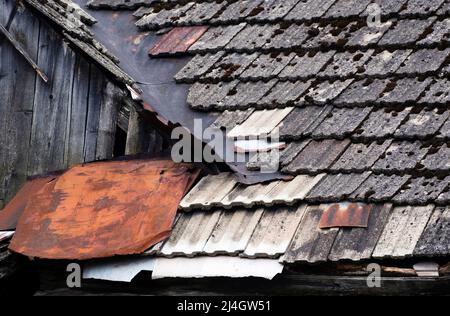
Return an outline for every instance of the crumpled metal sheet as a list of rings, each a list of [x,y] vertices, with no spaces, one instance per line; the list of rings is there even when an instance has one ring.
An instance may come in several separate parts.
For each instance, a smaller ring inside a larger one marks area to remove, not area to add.
[[[321,229],[334,228],[346,227],[351,228],[367,228],[368,226],[370,214],[374,205],[370,205],[358,203],[341,203],[332,205],[324,211],[319,224]]]
[[[43,189],[32,196],[19,223],[10,247],[12,251],[31,257],[50,259],[84,260],[88,259],[112,257],[118,255],[140,254],[170,235],[178,206],[192,178],[198,176],[198,172],[188,164],[176,164],[171,161],[161,160],[130,160],[124,161],[101,162],[76,166],[66,172],[56,180],[44,185]]]
[[[25,208],[31,197],[44,187],[48,183],[56,179],[57,175],[48,175],[44,176],[41,176],[29,179],[15,196],[0,213],[0,231],[6,231],[15,229],[20,218],[25,210]]]

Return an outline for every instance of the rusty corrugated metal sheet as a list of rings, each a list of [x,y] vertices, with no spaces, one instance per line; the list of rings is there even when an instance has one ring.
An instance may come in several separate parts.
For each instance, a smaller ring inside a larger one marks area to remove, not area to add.
[[[132,160],[124,161],[102,162],[76,166],[63,174],[55,181],[45,184],[43,189],[32,196],[19,223],[10,247],[12,251],[28,256],[49,259],[72,259],[80,260],[142,253],[151,247],[169,236],[179,203],[192,177],[199,174],[188,165],[158,160]]]
[[[324,211],[319,224],[321,229],[333,228],[340,227],[355,227],[366,228],[368,224],[370,213],[374,205],[363,204],[359,203],[341,203],[332,205]]]
[[[209,28],[205,26],[191,26],[189,27],[177,27],[173,29],[161,38],[159,42],[150,50],[149,54],[153,56],[165,54],[169,54],[182,53],[187,51],[206,31]]]
[[[16,195],[0,213],[0,231],[14,230],[16,227],[20,217],[21,217],[30,198],[40,190],[48,183],[56,179],[57,175],[49,175],[45,176],[42,176],[29,179],[21,189]]]

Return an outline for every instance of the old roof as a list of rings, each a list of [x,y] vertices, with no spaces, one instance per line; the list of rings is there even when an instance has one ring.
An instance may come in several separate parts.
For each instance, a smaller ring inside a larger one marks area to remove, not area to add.
[[[259,136],[278,136],[287,146],[281,153],[279,171],[292,179],[251,185],[241,184],[229,173],[204,178],[181,202],[181,212],[170,238],[147,252],[165,257],[219,255],[240,256],[248,258],[277,258],[284,263],[417,257],[450,255],[448,238],[450,183],[449,147],[450,127],[449,94],[450,48],[450,0],[392,0],[325,0],[159,1],[95,0],[79,2],[98,22],[91,30],[122,60],[121,67],[136,77],[145,99],[168,115],[167,119],[191,125],[193,119],[219,115],[213,126],[226,129],[229,138],[244,139]],[[366,228],[319,228],[322,215],[336,203],[345,210],[352,203],[372,207]],[[266,154],[260,154],[247,164],[248,170],[258,170]],[[380,24],[373,12],[379,12]],[[160,76],[165,82],[153,82]]]
[[[140,254],[169,236],[176,215],[178,204],[192,181],[199,173],[187,164],[176,164],[169,160],[125,160],[122,161],[101,162],[75,166],[56,178],[41,183],[41,188],[31,193],[18,225],[10,247],[12,251],[31,257],[50,259],[86,259],[111,257],[117,255]],[[23,211],[19,204],[18,212]]]

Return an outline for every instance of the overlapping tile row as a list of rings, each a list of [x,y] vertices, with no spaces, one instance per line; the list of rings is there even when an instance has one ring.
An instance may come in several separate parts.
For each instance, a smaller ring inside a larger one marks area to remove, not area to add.
[[[450,93],[446,88],[450,82],[449,78],[431,77],[417,77],[376,79],[372,78],[361,79],[323,80],[314,79],[305,81],[288,81],[273,79],[267,81],[247,82],[242,82],[238,80],[226,81],[215,83],[194,83],[190,89],[187,100],[189,105],[196,110],[207,111],[244,110],[249,108],[262,109],[284,108],[292,106],[301,107],[316,105],[332,105],[336,107],[352,108],[357,107],[370,107],[405,108],[412,105],[420,107],[440,107],[447,108],[450,101]]]
[[[192,82],[213,83],[236,80],[240,82],[251,81],[255,82],[266,81],[276,78],[282,82],[287,81],[301,81],[306,82],[310,79],[316,79],[311,82],[352,78],[359,82],[359,86],[366,90],[375,85],[380,88],[379,95],[388,84],[398,81],[406,77],[413,77],[439,74],[442,70],[442,76],[447,75],[446,68],[449,62],[450,48],[425,48],[423,49],[402,49],[391,51],[387,50],[375,51],[374,49],[342,52],[337,52],[333,50],[324,52],[260,53],[227,53],[223,52],[202,54],[196,55],[174,78],[179,82],[194,83]]]
[[[307,22],[320,20],[331,21],[338,19],[364,19],[368,16],[379,14],[383,19],[394,15],[401,17],[426,17],[432,15],[444,15],[448,13],[448,2],[444,0],[433,0],[429,1],[417,0],[322,0],[282,0],[245,0],[241,1],[155,1],[137,23],[139,27],[148,30],[158,30],[162,28],[183,25],[227,25],[239,23],[243,21],[250,23],[265,23],[281,21],[286,22]],[[93,0],[89,2],[92,8],[109,8],[100,0]],[[140,2],[144,5],[150,6],[144,1],[133,1],[128,6],[134,7]],[[120,7],[122,0],[115,0],[109,7]],[[374,3],[379,5],[374,7]]]
[[[252,185],[238,184],[232,175],[226,173],[219,176],[208,176],[187,195],[181,204],[180,209],[187,211],[198,209],[209,210],[219,207],[225,210],[231,210],[235,208],[250,208],[259,206],[288,205],[294,205],[302,201],[310,203],[331,203],[343,201],[370,203],[390,202],[396,205],[410,205],[421,206],[430,203],[445,205],[450,202],[450,176],[431,173],[418,175],[403,172],[393,173],[380,173],[368,170],[369,171],[357,172],[323,172],[316,175],[302,173],[293,177],[291,181],[275,181],[267,183]],[[378,162],[385,162],[381,158]]]
[[[450,245],[448,241],[448,229],[450,220],[448,208],[436,207],[430,205],[419,207],[394,207],[390,204],[379,204],[372,207],[367,228],[342,228],[320,229],[319,223],[324,212],[334,205],[327,204],[311,205],[300,204],[293,206],[269,207],[248,209],[236,208],[229,210],[218,208],[208,212],[201,210],[180,214],[171,237],[157,248],[152,254],[165,257],[185,257],[225,255],[252,258],[278,258],[284,263],[352,260],[357,261],[375,258],[403,258],[415,256],[424,256],[449,255]],[[345,208],[348,204],[342,202],[341,206]]]

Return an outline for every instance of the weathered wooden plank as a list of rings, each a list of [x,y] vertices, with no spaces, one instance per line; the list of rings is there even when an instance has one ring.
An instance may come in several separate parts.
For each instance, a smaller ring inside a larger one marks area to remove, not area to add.
[[[319,224],[324,208],[323,206],[318,207],[310,206],[305,212],[304,216],[286,253],[282,259],[283,262],[291,263],[298,262],[323,262],[327,260],[335,239],[340,229],[320,229]]]
[[[378,258],[388,257],[397,258],[412,256],[417,243],[425,228],[434,209],[433,204],[425,207],[396,207],[389,219],[373,253],[373,257]]]
[[[370,259],[373,251],[379,239],[391,212],[393,205],[377,205],[372,210],[369,219],[368,228],[353,228],[341,229],[335,241],[329,257],[329,259],[333,261],[346,260],[350,260],[357,261],[365,259]]]
[[[10,108],[7,114],[6,137],[6,146],[3,148],[7,154],[6,163],[6,176],[3,178],[5,182],[5,197],[7,202],[13,197],[23,184],[27,177],[27,168],[30,152],[30,138],[32,122],[32,113],[34,101],[36,74],[30,66],[22,58],[17,51],[13,51],[14,57],[10,65],[4,65],[12,70],[7,79],[12,88],[11,95],[2,100],[8,100],[5,105]],[[27,52],[31,59],[37,60],[40,23],[38,19],[28,10],[21,9],[17,11],[13,20],[10,21],[9,30],[11,34],[17,41]]]
[[[95,161],[96,153],[98,131],[98,127],[100,115],[100,111],[101,105],[103,101],[103,90],[106,83],[103,75],[101,71],[95,66],[91,64],[90,77],[90,86],[88,100],[87,118],[86,125],[85,137],[84,152],[84,162],[90,162]]]
[[[109,159],[113,157],[115,136],[117,125],[117,117],[119,108],[122,101],[122,94],[120,89],[113,83],[108,81],[105,88],[104,93],[103,101],[101,105],[96,151],[96,159],[98,160]]]
[[[36,84],[36,90],[33,117],[33,123],[31,141],[31,156],[28,170],[31,175],[39,174],[53,170],[58,170],[66,168],[64,159],[67,128],[66,126],[68,114],[72,99],[73,73],[75,58],[75,53],[69,49],[68,45],[62,41],[60,36],[48,28],[41,28],[40,33],[40,41],[38,64],[48,75],[50,79],[48,83],[38,80]]]
[[[436,255],[447,256],[450,254],[450,207],[440,207],[436,208],[427,225],[414,251],[414,255],[421,256],[438,256]]]
[[[14,15],[15,1],[13,0],[0,0],[0,24],[5,25],[3,26],[8,26],[8,22],[10,21],[12,17],[11,14],[13,13]]]
[[[130,115],[128,129],[126,149],[126,155],[133,155],[145,152],[149,146],[149,138],[147,125],[144,120],[133,107],[130,111]]]
[[[67,129],[66,147],[65,162],[66,165],[70,166],[84,161],[84,156],[85,134],[88,109],[88,100],[90,84],[90,65],[79,55],[76,56],[74,75],[74,88],[72,94],[72,101],[70,110],[68,114]]]

